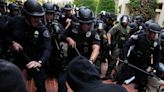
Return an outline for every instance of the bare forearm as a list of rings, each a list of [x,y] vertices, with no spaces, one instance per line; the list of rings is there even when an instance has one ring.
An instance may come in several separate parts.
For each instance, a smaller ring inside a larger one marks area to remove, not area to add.
[[[92,52],[90,58],[91,61],[92,59],[93,63],[94,63],[97,58],[99,54],[100,46],[96,44],[92,46]]]
[[[109,33],[107,33],[107,39],[109,44],[111,44],[111,34]]]

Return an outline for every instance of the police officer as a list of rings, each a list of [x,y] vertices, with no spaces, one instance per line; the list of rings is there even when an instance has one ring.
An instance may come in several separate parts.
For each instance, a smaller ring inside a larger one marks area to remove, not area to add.
[[[72,15],[71,10],[72,12],[72,6],[68,4],[66,4],[63,9],[64,9],[63,15],[62,13],[59,19],[59,21],[63,26],[66,30],[71,30],[72,29],[71,24],[72,19]]]
[[[50,55],[51,49],[51,42],[49,33],[45,26],[43,24],[43,18],[45,13],[43,7],[35,0],[29,0],[24,3],[23,10],[22,12],[24,16],[19,16],[15,17],[10,21],[8,25],[9,35],[9,39],[8,40],[12,47],[14,51],[14,55],[15,59],[14,63],[19,66],[19,68],[23,69],[26,68],[27,70],[34,79],[37,90],[37,92],[46,92],[45,83],[45,78],[44,69],[43,67]]]
[[[13,3],[12,3],[8,5],[8,9],[10,10],[9,15],[11,17],[13,17],[19,15],[19,8],[17,4]]]
[[[108,43],[107,40],[107,35],[105,29],[104,31],[105,25],[103,21],[98,19],[96,23],[96,28],[97,32],[100,36],[101,41],[100,44],[100,53],[98,59],[100,63],[100,69],[101,75],[100,73],[101,78],[105,77],[106,72],[107,68],[108,64],[107,66],[107,60],[109,53],[108,49],[107,51],[106,48],[106,44]]]
[[[10,59],[7,57],[7,53],[6,53],[8,49],[8,44],[6,42],[6,33],[5,33],[7,29],[7,24],[10,18],[9,17],[6,12],[6,7],[7,5],[6,0],[0,0],[0,26],[1,24],[0,29],[0,56],[1,58]]]
[[[115,67],[117,59],[118,58],[123,58],[121,57],[122,55],[122,47],[125,41],[128,39],[129,35],[129,30],[130,32],[128,25],[129,21],[129,17],[127,15],[123,15],[120,19],[120,23],[117,24],[110,29],[107,34],[108,42],[108,49],[111,49],[111,54],[109,63],[108,68],[107,76],[112,77],[111,75],[112,71]]]
[[[156,35],[158,33],[162,30],[161,29],[159,25],[155,23],[151,23],[149,26],[149,30],[148,32],[144,32],[139,34],[135,34],[130,37],[125,43],[123,47],[123,59],[125,63],[129,63],[134,65],[150,73],[152,66],[153,68],[155,63],[160,61],[160,54],[158,41],[155,40],[157,40]],[[132,74],[134,73],[135,77],[135,83],[137,84],[138,88],[138,92],[145,92],[144,86],[145,87],[146,85],[147,75],[137,70],[132,69],[132,68],[127,65],[124,65],[122,68],[120,73],[118,77],[118,84],[122,84],[126,78],[127,78]],[[153,63],[151,63],[151,56],[153,53]],[[129,50],[130,46],[133,46],[133,49]],[[128,52],[130,52],[129,56],[128,53]]]
[[[106,33],[107,32],[113,27],[115,23],[114,22],[116,21],[117,17],[114,13],[107,12],[105,15],[105,18],[104,23],[106,24],[105,29]]]
[[[143,17],[138,15],[138,16],[135,17],[134,23],[138,24],[137,25],[137,29],[139,30],[142,30],[143,32],[144,28],[144,18]]]
[[[51,3],[46,3],[42,6],[45,8],[46,12],[45,17],[46,15],[46,25],[49,31],[51,38],[52,47],[53,47],[52,51],[51,51],[52,53],[48,63],[48,74],[52,75],[51,76],[55,74],[55,72],[57,76],[60,71],[62,67],[61,68],[62,61],[63,63],[64,54],[63,49],[60,43],[63,41],[63,37],[65,30],[61,24],[60,24],[56,18],[56,14],[58,9],[57,10],[57,6]]]
[[[1,12],[0,16],[1,15],[7,14],[6,13],[7,8],[6,10],[7,5],[6,0],[0,0],[0,14]]]
[[[67,33],[67,37],[66,39],[68,43],[69,47],[68,48],[68,55],[70,56],[68,56],[70,60],[74,58],[74,57],[78,55],[74,48],[76,47],[79,51],[81,54],[81,55],[86,57],[94,63],[94,62],[96,59],[99,52],[100,46],[99,47],[100,43],[100,39],[99,35],[95,32],[96,31],[90,30],[92,22],[93,22],[93,14],[91,10],[85,7],[84,8],[80,8],[79,13],[79,17],[78,17],[80,24],[79,29],[77,30],[73,30]]]
[[[130,29],[130,33],[129,34],[131,35],[137,32],[138,30],[136,23],[133,22],[129,24]]]
[[[93,13],[89,8],[83,7],[79,9],[79,15],[78,20],[79,18],[80,25],[78,30],[73,30],[67,31],[69,32],[65,35],[67,35],[66,40],[68,44],[68,49],[67,54],[68,52],[68,57],[69,61],[76,57],[76,56],[81,55],[86,57],[90,62],[91,63],[93,64],[95,61],[99,53],[100,47],[100,38],[96,31],[92,30],[91,29],[92,24],[93,20]]]
[[[105,22],[106,16],[107,11],[106,13],[106,11],[102,10],[99,15],[98,17],[100,18],[97,18]]]
[[[157,75],[159,75],[159,77],[161,77],[162,79],[164,79],[164,74],[163,73],[164,73],[162,69],[164,69],[164,67],[162,67],[162,64],[164,64],[164,31],[163,31],[160,33],[160,37],[159,40],[160,40],[160,55],[161,55],[161,59],[160,62],[156,63],[157,65],[156,69],[157,69]],[[160,63],[161,63],[161,66],[160,66]],[[162,72],[163,72],[163,73]],[[163,74],[163,75],[162,75]],[[162,76],[162,77],[161,76]]]

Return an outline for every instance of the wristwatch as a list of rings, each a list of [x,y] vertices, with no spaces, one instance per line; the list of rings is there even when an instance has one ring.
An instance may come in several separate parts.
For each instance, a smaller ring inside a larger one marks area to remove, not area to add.
[[[37,61],[42,65],[42,61],[41,60]]]

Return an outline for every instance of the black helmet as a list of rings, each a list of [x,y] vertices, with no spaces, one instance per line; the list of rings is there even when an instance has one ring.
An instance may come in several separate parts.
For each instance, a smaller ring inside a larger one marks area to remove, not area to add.
[[[146,27],[144,28],[148,28],[151,23],[155,23],[154,22],[153,20],[149,20],[147,21],[146,21],[144,26]]]
[[[68,4],[67,4],[64,6],[64,10],[68,11],[72,10],[72,6]]]
[[[153,23],[149,24],[149,28],[148,26],[149,31],[159,33],[161,31],[161,27],[156,23]]]
[[[142,22],[144,21],[144,18],[141,16],[137,16],[136,15],[135,20]]]
[[[13,3],[12,3],[8,5],[8,9],[11,10],[18,10],[19,8],[17,4]]]
[[[7,6],[6,0],[0,0],[0,6],[4,6],[2,7]]]
[[[163,30],[160,34],[160,40],[163,41],[164,41],[164,32]]]
[[[129,16],[128,15],[124,15],[120,18],[120,22],[123,23],[128,23],[129,21]]]
[[[133,30],[137,29],[137,27],[136,23],[133,22],[129,24],[130,29]]]
[[[79,16],[77,16],[78,18],[80,23],[89,23],[93,22],[94,17],[93,13],[89,8],[85,7],[81,8],[79,10]]]
[[[59,11],[59,6],[56,4],[54,4],[54,9],[55,11]]]
[[[44,3],[43,6],[47,13],[48,12],[55,12],[55,9],[53,4],[51,3]]]
[[[111,19],[112,21],[116,21],[117,17],[114,13],[107,12],[109,13],[106,13],[105,17],[108,19]]]
[[[28,0],[24,3],[23,10],[23,14],[33,16],[39,16],[37,17],[41,16],[44,16],[45,13],[43,7],[35,0]]]

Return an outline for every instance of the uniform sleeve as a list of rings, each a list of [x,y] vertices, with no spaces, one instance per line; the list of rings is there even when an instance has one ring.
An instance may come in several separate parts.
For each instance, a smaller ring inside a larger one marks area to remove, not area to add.
[[[94,34],[93,37],[93,44],[95,44],[100,45],[100,41],[101,41],[99,34],[96,32],[92,33]]]
[[[161,58],[160,47],[159,45],[154,49],[153,58],[153,65],[150,64],[150,66],[153,66],[151,67],[155,68],[155,65],[160,62]]]
[[[117,27],[118,29],[118,24],[114,26],[107,32],[110,33],[112,35],[113,35],[118,31]]]
[[[51,41],[50,35],[48,31],[49,30],[44,30],[43,35],[43,51],[42,55],[40,59],[40,62],[41,60],[44,65],[45,63],[49,58],[51,54],[51,48],[52,50]]]
[[[127,59],[127,56],[130,46],[135,45],[135,43],[138,39],[138,35],[132,35],[123,45],[123,60]]]

